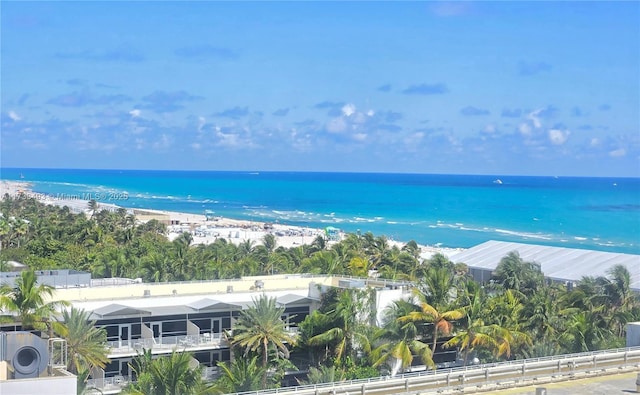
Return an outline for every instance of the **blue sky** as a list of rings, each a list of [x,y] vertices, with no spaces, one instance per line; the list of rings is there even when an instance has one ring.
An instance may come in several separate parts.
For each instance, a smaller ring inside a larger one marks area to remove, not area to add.
[[[355,2],[17,2],[1,2],[1,166],[8,167],[405,172],[426,173],[615,176],[640,176],[640,2]]]

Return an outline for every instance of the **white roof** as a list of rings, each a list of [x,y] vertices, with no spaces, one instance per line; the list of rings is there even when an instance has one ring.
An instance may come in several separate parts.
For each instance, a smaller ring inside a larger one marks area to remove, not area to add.
[[[73,301],[72,306],[96,313],[100,316],[105,315],[112,315],[122,312],[140,312],[148,314],[155,309],[164,308],[168,312],[173,309],[177,312],[186,312],[192,313],[212,309],[233,310],[252,305],[254,300],[264,294],[269,297],[276,298],[279,302],[282,298],[287,304],[296,304],[291,301],[311,300],[308,296],[309,291],[292,289],[283,291],[240,292],[215,295],[215,299],[209,299],[207,294],[199,295],[160,297],[133,297],[125,299],[120,299],[115,303],[109,300],[93,301]]]
[[[614,266],[622,265],[627,268],[631,276],[630,288],[640,290],[640,255],[607,252],[536,245],[509,242],[489,241],[451,256],[451,261],[455,263],[465,263],[468,267],[490,270],[494,270],[502,258],[512,251],[516,251],[524,261],[537,263],[541,265],[541,269],[546,277],[559,280],[574,281],[579,281],[585,276],[607,276],[607,271]]]

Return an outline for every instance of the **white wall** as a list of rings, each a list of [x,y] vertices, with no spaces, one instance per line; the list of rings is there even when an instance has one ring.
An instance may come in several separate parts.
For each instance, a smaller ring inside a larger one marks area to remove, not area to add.
[[[392,303],[401,299],[409,300],[412,296],[411,292],[407,290],[403,287],[404,288],[392,289],[379,289],[376,294],[377,300],[377,322],[380,326],[383,324],[384,312],[386,308],[392,304]]]
[[[5,381],[0,381],[0,394],[23,395],[45,394],[50,395],[73,395],[77,393],[77,377],[67,372],[67,375],[61,376],[48,377],[29,379],[13,379]]]
[[[628,347],[640,346],[640,322],[633,322],[627,323],[626,330],[627,330],[626,345]]]

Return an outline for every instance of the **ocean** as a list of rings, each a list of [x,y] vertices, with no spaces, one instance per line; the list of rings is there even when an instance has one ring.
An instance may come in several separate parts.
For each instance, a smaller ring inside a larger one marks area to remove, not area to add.
[[[207,210],[224,217],[320,228],[331,226],[350,232],[368,232],[401,241],[415,240],[418,244],[467,248],[489,240],[498,240],[636,254],[640,254],[640,178],[599,178],[414,174],[291,172],[154,171],[142,170],[28,169],[2,168],[1,179],[30,182],[35,192],[61,197],[91,198],[129,208],[148,208],[202,214]]]

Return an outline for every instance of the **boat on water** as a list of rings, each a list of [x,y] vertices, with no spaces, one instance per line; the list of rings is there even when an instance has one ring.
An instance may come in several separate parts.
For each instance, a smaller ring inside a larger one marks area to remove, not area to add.
[[[497,179],[492,182],[495,184],[502,185],[503,183],[501,179]]]

